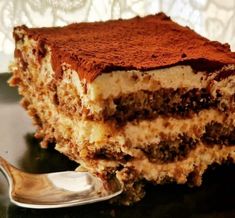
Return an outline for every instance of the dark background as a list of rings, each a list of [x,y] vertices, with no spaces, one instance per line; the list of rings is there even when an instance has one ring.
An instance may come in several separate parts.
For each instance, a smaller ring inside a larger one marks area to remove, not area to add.
[[[160,186],[147,185],[146,190],[146,197],[140,202],[128,207],[115,205],[111,205],[107,202],[98,203],[90,205],[80,206],[68,208],[44,210],[28,209],[18,207],[11,204],[8,197],[8,184],[0,172],[0,218],[26,218],[43,217],[68,218],[73,217],[86,218],[127,217],[125,218],[134,217],[165,218],[170,217],[177,218],[192,217],[192,218],[235,217],[235,165],[230,164],[226,164],[222,166],[215,165],[210,167],[205,174],[203,180],[203,185],[200,187],[190,188],[185,185],[158,185]],[[34,129],[29,118],[26,113],[19,105],[19,99],[16,89],[8,87],[6,82],[10,74],[0,74],[0,154],[14,165],[23,170],[36,173],[61,171],[75,169],[77,165],[69,160],[65,157],[52,149],[45,150],[40,148],[38,141],[33,138]]]

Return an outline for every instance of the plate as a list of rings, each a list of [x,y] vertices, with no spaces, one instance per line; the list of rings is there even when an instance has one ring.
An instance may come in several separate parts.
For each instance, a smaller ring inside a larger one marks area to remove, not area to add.
[[[41,210],[21,208],[11,204],[8,197],[8,185],[3,175],[0,172],[0,218],[25,217],[23,218],[46,217],[66,218],[75,217],[83,218],[130,217],[136,218],[171,217],[178,218],[189,217],[207,217],[235,217],[235,165],[226,163],[222,166],[218,166],[214,165],[209,168],[203,178],[203,186],[191,188],[186,185],[180,185],[172,184],[155,186],[147,184],[145,198],[140,202],[128,207],[124,206],[114,205],[104,202],[88,205],[59,209]],[[33,136],[35,129],[32,125],[29,117],[19,104],[20,99],[15,88],[10,88],[6,82],[11,75],[10,74],[0,74],[0,155],[22,170],[33,173],[52,172],[75,169],[77,164],[71,161],[61,154],[52,149],[41,149],[38,142]]]

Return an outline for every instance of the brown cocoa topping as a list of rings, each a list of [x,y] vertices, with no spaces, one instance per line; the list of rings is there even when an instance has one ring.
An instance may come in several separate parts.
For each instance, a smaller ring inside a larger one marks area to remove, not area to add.
[[[228,44],[210,41],[196,33],[188,27],[183,27],[177,24],[164,14],[160,13],[155,15],[150,15],[143,18],[137,17],[127,20],[121,20],[101,22],[72,24],[64,27],[42,28],[27,28],[26,26],[16,27],[14,32],[15,40],[19,40],[17,34],[15,33],[17,29],[22,29],[26,31],[29,37],[39,41],[43,41],[50,47],[52,54],[52,64],[57,78],[60,78],[62,73],[61,65],[65,63],[69,64],[71,68],[78,72],[80,79],[84,79],[90,83],[98,76],[103,73],[118,70],[139,70],[143,71],[167,67],[181,64],[186,65],[190,65],[196,70],[211,71],[222,67],[227,64],[235,64],[235,53],[231,52]]]

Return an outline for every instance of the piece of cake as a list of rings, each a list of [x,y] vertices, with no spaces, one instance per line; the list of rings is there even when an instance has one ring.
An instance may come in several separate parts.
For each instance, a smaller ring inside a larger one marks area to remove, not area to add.
[[[19,92],[23,97],[22,104],[33,118],[37,128],[36,137],[42,138],[41,146],[46,147],[48,143],[55,142],[55,148],[94,174],[106,179],[116,176],[124,185],[124,192],[122,196],[122,203],[128,204],[142,198],[144,181],[149,181],[156,184],[175,182],[179,184],[189,183],[193,185],[200,185],[202,176],[207,167],[213,163],[222,163],[227,160],[235,161],[235,53],[231,52],[229,45],[209,40],[199,35],[187,27],[182,27],[162,13],[141,18],[137,17],[132,19],[102,22],[73,24],[63,27],[41,28],[28,28],[24,25],[14,28],[15,48],[15,60],[11,67],[13,74],[9,84],[18,86]]]

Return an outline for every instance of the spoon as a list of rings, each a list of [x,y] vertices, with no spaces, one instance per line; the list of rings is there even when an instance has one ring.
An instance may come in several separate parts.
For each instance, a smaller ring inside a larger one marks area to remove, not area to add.
[[[82,205],[107,200],[119,195],[122,191],[122,186],[116,178],[108,181],[104,181],[99,178],[94,176],[87,172],[68,171],[44,174],[32,174],[23,172],[11,165],[4,159],[0,155],[0,170],[3,172],[7,179],[9,184],[9,196],[12,203],[18,206],[30,208],[44,209],[45,208],[58,208],[78,205]]]

